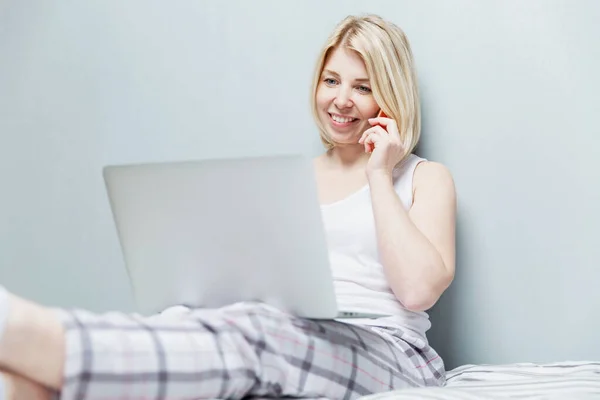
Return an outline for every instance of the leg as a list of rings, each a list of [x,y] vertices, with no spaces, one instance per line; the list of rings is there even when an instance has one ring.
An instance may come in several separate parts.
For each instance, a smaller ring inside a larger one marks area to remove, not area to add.
[[[55,312],[49,309],[9,294],[0,286],[0,307],[4,309],[0,312],[4,317],[4,329],[0,329],[0,368],[5,369],[54,389],[60,388],[64,369],[65,339],[63,327]]]
[[[131,399],[153,399],[242,398],[247,395],[343,398],[350,399],[363,395],[406,387],[437,385],[443,381],[443,365],[432,350],[425,345],[415,347],[383,330],[355,327],[333,321],[322,322],[302,320],[261,304],[238,304],[218,310],[196,310],[183,319],[147,318],[119,313],[96,315],[83,311],[68,313],[48,309],[15,298],[11,303],[11,315],[0,343],[0,364],[8,369],[61,392],[62,399],[110,398]]]
[[[7,400],[51,400],[53,395],[51,391],[41,385],[22,377],[6,372],[0,372],[0,399]]]
[[[287,397],[353,399],[370,394],[405,388],[443,385],[445,381],[444,363],[434,350],[421,340],[412,338],[398,329],[377,327],[354,326],[335,321],[317,321],[300,319],[263,309],[255,311],[255,315],[250,314],[259,334],[253,341],[259,354],[263,372],[260,377],[260,383],[251,391],[250,395],[262,397]]]
[[[417,348],[386,331],[351,326],[333,321],[321,322],[298,319],[265,305],[253,303],[241,303],[216,310],[195,310],[182,319],[145,318],[117,313],[98,315],[80,311],[71,314],[66,322],[67,358],[62,399],[107,398],[132,399],[200,399],[286,396],[354,399],[362,395],[408,387],[438,385],[443,382],[443,365],[433,350],[425,346]]]

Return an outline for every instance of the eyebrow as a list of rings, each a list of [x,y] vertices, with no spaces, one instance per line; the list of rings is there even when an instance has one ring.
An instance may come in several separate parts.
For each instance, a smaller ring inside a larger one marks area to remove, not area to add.
[[[323,71],[324,75],[326,73],[333,75],[337,77],[341,77],[340,76],[337,72],[331,70],[325,69]],[[358,78],[360,79],[355,79],[356,82],[369,82],[369,79],[367,78]]]

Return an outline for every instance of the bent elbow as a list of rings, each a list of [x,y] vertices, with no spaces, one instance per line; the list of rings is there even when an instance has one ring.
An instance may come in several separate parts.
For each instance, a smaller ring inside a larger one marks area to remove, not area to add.
[[[422,291],[420,293],[410,294],[404,296],[400,301],[404,307],[410,311],[417,312],[423,312],[429,310],[437,302],[438,298],[431,293],[426,293]]]
[[[444,276],[440,281],[433,285],[428,285],[417,288],[413,290],[407,291],[403,294],[402,298],[399,299],[403,306],[410,311],[417,312],[423,312],[432,308],[437,302],[443,293],[450,285],[453,280],[453,274],[448,274],[448,276]]]

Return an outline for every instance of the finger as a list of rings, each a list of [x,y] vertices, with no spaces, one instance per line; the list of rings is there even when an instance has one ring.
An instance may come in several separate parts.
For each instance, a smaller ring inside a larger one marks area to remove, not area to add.
[[[389,135],[379,132],[371,132],[364,141],[366,146],[368,146],[371,151],[376,147],[377,147],[378,143],[381,143],[385,141],[389,141]]]
[[[396,121],[392,119],[386,118],[374,118],[369,120],[370,123],[372,119],[374,123],[378,123],[379,120],[380,125],[375,126],[383,126],[385,131],[389,134],[392,141],[393,142],[400,145],[401,141],[399,130]]]
[[[396,122],[394,119],[381,117],[377,117],[375,118],[371,118],[367,121],[372,125],[376,125],[375,126],[379,125],[383,127],[387,131],[391,133],[392,132],[398,132],[398,127]]]
[[[386,127],[391,124],[395,124],[395,120],[391,118],[385,117],[375,117],[373,118],[369,118],[368,121],[371,125],[378,125],[378,124],[383,126]]]
[[[374,146],[369,142],[367,142],[367,140],[371,134],[371,131],[367,130],[362,136],[359,142],[360,142],[363,144],[365,152],[368,153],[372,151],[372,148],[370,147]]]
[[[368,146],[365,142],[365,140],[368,136],[368,131],[365,131],[359,140],[359,143],[362,144],[363,144],[365,152],[369,152],[369,144]]]
[[[370,129],[365,130],[361,136],[358,142],[361,143],[363,142],[367,135],[371,132],[372,128],[368,128]]]
[[[380,132],[372,132],[365,138],[364,142],[367,143],[373,143],[382,141],[388,135]]]
[[[366,140],[365,141],[364,145],[365,149],[365,152],[370,153],[374,150],[375,146],[372,140]],[[368,138],[373,135],[370,135],[366,138],[368,139]]]
[[[374,127],[366,131],[361,139],[363,143],[365,148],[365,152],[369,153],[373,151],[375,147],[375,141],[379,140],[379,137],[383,138],[385,137],[389,137],[388,133],[384,129],[380,127]]]
[[[368,129],[364,132],[359,140],[359,143],[362,143],[366,137],[367,136],[372,133],[375,132],[383,133],[387,134],[387,131],[383,128],[380,126],[375,126]]]
[[[362,140],[365,150],[365,152],[370,152],[373,150],[374,146],[372,139],[368,139],[375,134],[377,133],[372,131],[371,131],[364,133],[364,137]]]

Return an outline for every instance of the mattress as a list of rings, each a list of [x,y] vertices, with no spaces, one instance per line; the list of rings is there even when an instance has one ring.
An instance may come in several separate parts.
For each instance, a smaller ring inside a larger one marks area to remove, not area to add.
[[[436,388],[418,388],[394,391],[361,397],[361,400],[406,400],[421,399],[450,400],[517,399],[537,400],[560,399],[579,400],[600,399],[600,362],[561,362],[541,364],[527,363],[496,365],[464,365],[447,372],[447,386]]]

